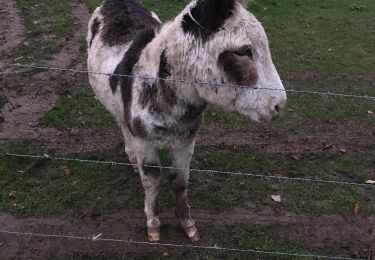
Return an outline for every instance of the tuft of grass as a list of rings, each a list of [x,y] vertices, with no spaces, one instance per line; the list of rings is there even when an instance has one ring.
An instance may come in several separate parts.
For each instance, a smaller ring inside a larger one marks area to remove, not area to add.
[[[74,19],[71,13],[71,8],[66,0],[61,1],[57,0],[44,1],[38,0],[17,0],[17,3],[21,10],[26,29],[26,38],[22,45],[14,50],[12,54],[19,62],[26,62],[52,59],[50,58],[60,50],[67,38],[71,36],[73,32],[74,23]]]
[[[54,127],[60,129],[73,128],[99,128],[108,127],[113,128],[118,126],[109,112],[97,101],[93,92],[88,86],[79,86],[67,92],[59,101],[58,104],[41,119],[40,123],[45,126]]]

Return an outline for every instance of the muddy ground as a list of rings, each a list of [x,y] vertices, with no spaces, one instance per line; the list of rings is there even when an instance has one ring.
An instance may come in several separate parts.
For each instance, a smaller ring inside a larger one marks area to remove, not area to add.
[[[83,77],[58,73],[42,72],[25,79],[24,74],[14,68],[7,68],[0,70],[0,144],[12,138],[28,137],[44,150],[72,152],[105,150],[124,145],[120,131],[111,129],[99,131],[87,130],[71,131],[39,126],[39,119],[55,105],[61,95]],[[202,239],[197,245],[211,245],[212,232],[223,230],[228,226],[244,223],[248,225],[277,226],[285,237],[305,242],[317,248],[333,248],[349,255],[362,257],[367,254],[373,229],[374,217],[344,217],[332,215],[314,216],[299,215],[276,210],[268,207],[250,206],[246,208],[237,208],[224,212],[213,212],[202,210],[193,210],[193,215],[197,221],[202,234]],[[307,136],[289,132],[249,132],[247,128],[210,123],[204,126],[197,141],[197,146],[223,146],[234,147],[247,146],[269,153],[307,155],[327,153],[365,153],[374,150],[374,143],[361,137],[375,138],[375,134],[368,130],[350,125],[341,125],[318,136]],[[26,232],[88,236],[103,232],[103,238],[129,239],[145,241],[144,212],[133,211],[95,217],[82,215],[78,216],[67,215],[54,218],[17,218],[6,213],[0,213],[1,228]],[[143,252],[146,248],[132,245],[103,242],[95,242],[54,238],[27,237],[4,235],[0,237],[0,259],[35,259],[72,258],[87,253],[102,253],[121,254],[129,252]],[[77,68],[85,68],[85,57],[80,56],[79,43],[85,36],[89,13],[86,5],[74,3],[73,13],[78,21],[74,35],[48,65],[59,67],[66,67],[74,61]],[[0,38],[0,53],[4,54],[10,51],[22,42],[24,30],[23,22],[13,0],[3,0],[0,12],[0,31],[5,32]],[[186,243],[186,238],[177,225],[171,212],[162,212],[161,217],[163,221],[162,233],[163,242]],[[1,61],[9,61],[6,55],[2,55]],[[373,83],[375,79],[365,78]],[[161,253],[168,249],[160,248]]]
[[[293,214],[266,207],[253,206],[248,208],[235,208],[230,211],[222,212],[199,210],[193,210],[192,213],[196,219],[202,235],[201,240],[195,245],[213,245],[212,237],[214,232],[226,232],[225,227],[243,224],[251,226],[276,227],[285,239],[292,239],[305,242],[317,248],[337,248],[343,253],[355,256],[363,256],[369,249],[374,217],[362,218],[352,217],[348,218],[326,215],[315,217]],[[87,216],[74,217],[70,216],[55,218],[27,218],[20,220],[8,214],[0,214],[0,224],[10,230],[16,230],[27,232],[49,234],[56,234],[85,237],[91,237],[101,233],[103,238],[139,241],[144,241],[146,231],[144,225],[144,215],[142,211],[123,212],[95,217]],[[0,251],[0,256],[8,258],[21,259],[32,259],[73,258],[85,252],[100,254],[112,254],[119,255],[129,252],[144,252],[153,249],[121,243],[105,242],[56,238],[50,238],[22,236],[17,237],[4,235],[5,242]],[[171,212],[162,212],[160,216],[163,223],[162,228],[162,243],[186,244],[186,237]],[[156,247],[158,253],[168,252],[168,248]],[[173,250],[174,254],[178,255],[178,250]]]

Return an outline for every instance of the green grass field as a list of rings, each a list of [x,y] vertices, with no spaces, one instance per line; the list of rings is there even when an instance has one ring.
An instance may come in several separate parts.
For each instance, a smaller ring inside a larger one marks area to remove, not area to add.
[[[354,1],[350,0],[305,1],[293,0],[251,0],[247,5],[264,25],[269,37],[274,61],[287,88],[344,93],[375,95],[374,83],[375,67],[375,3],[371,0]],[[143,191],[139,178],[130,167],[55,161],[0,157],[0,212],[9,212],[18,217],[44,217],[81,214],[96,215],[112,214],[120,210],[141,210],[143,206]],[[293,213],[314,216],[329,214],[340,216],[353,216],[354,203],[360,202],[362,216],[375,215],[375,189],[367,189],[341,185],[294,182],[247,177],[229,177],[225,175],[209,175],[192,172],[189,189],[190,203],[193,208],[218,211],[244,207],[249,203]],[[364,183],[366,180],[375,179],[375,149],[348,153],[324,153],[296,158],[291,154],[281,152],[272,154],[248,146],[238,147],[205,145],[196,149],[192,166],[196,168],[257,173]],[[205,114],[205,124],[236,127],[253,131],[282,132],[286,135],[325,134],[335,127],[358,129],[370,145],[375,143],[374,129],[375,116],[368,112],[375,111],[374,101],[357,99],[290,93],[287,106],[281,118],[269,125],[257,125],[242,116],[214,107],[209,107]],[[54,53],[58,52],[65,37],[69,37],[74,29],[74,19],[67,1],[34,1],[18,0],[26,26],[26,44],[13,51],[12,57],[22,57],[22,62],[50,59]],[[85,80],[81,78],[76,86],[67,90],[53,109],[40,120],[40,125],[65,130],[70,128],[104,130],[117,128],[113,119],[98,102]],[[222,245],[231,247],[306,253],[341,254],[338,249],[312,247],[302,241],[280,241],[281,232],[277,227],[247,226],[235,226],[213,231],[212,240]],[[76,157],[98,160],[124,161],[125,155],[122,147],[103,151],[83,152],[79,154],[41,150],[31,139],[13,139],[0,147],[0,151],[7,151],[30,154],[50,153],[57,156]],[[182,0],[143,0],[144,5],[158,13],[163,21],[173,18],[189,1]],[[163,258],[157,250],[153,252],[131,252],[126,255],[81,254],[79,259],[126,259]],[[249,255],[230,253],[217,254],[203,250],[197,255],[188,250],[184,256],[193,258],[214,259],[220,257],[238,259],[248,259]],[[173,197],[165,177],[161,187],[160,201],[163,208],[172,211]],[[92,12],[101,1],[95,0],[81,0]],[[282,194],[283,202],[278,204],[269,197],[274,194]]]

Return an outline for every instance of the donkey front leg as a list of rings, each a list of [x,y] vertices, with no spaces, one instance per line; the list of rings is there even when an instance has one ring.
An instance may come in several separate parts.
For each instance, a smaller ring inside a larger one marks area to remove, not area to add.
[[[157,153],[156,149],[149,143],[141,139],[135,138],[132,142],[133,146],[132,148],[133,155],[136,155],[137,164],[137,168],[141,178],[142,185],[144,189],[145,193],[144,208],[147,220],[147,227],[148,239],[153,242],[160,240],[160,231],[159,208],[159,204],[157,199],[159,192],[160,183],[161,175],[160,162]]]
[[[188,237],[193,241],[198,241],[200,238],[195,222],[192,218],[190,214],[190,207],[188,203],[187,189],[189,177],[189,170],[191,158],[193,154],[194,148],[194,143],[190,144],[190,145],[171,151],[172,167],[173,167],[170,171],[170,176],[172,189],[175,194],[176,201],[176,205],[175,212],[176,216],[180,221],[183,228]]]

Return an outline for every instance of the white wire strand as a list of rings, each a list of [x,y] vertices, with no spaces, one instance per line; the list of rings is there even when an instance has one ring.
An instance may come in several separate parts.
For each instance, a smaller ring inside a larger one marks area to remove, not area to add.
[[[273,179],[291,181],[297,181],[317,183],[333,184],[355,186],[369,188],[375,188],[375,184],[362,183],[348,182],[342,181],[326,180],[315,178],[291,177],[275,175],[271,175],[252,173],[236,172],[215,170],[213,169],[203,169],[189,168],[190,171],[204,174],[213,175],[217,175],[222,174],[230,176],[236,176],[253,177],[267,179]],[[0,153],[0,156],[3,156],[36,159],[47,159],[61,161],[65,161],[83,163],[105,164],[107,165],[130,166],[139,166],[135,164],[123,162],[109,161],[95,160],[74,158],[60,157],[54,157],[47,154],[41,155],[31,155],[6,152],[4,153]],[[180,168],[176,167],[164,166],[148,165],[146,164],[142,166],[153,168],[167,169],[172,170],[186,170],[186,168]]]
[[[34,237],[54,238],[58,238],[80,240],[85,240],[95,242],[99,241],[104,242],[117,242],[129,244],[142,245],[155,246],[162,247],[185,248],[200,250],[211,250],[220,251],[235,252],[248,253],[268,255],[285,256],[293,256],[297,257],[325,259],[352,260],[366,260],[364,259],[356,258],[352,258],[337,256],[318,255],[312,254],[306,254],[292,253],[273,251],[267,251],[251,249],[243,249],[223,247],[218,245],[210,246],[199,245],[185,244],[161,243],[150,242],[144,241],[126,240],[122,239],[102,238],[101,236],[93,237],[95,236],[90,237],[82,236],[69,235],[47,234],[40,233],[24,232],[4,230],[0,230],[0,233],[4,234]],[[99,234],[102,235],[102,233]]]
[[[249,89],[249,86],[244,86],[233,84],[227,84],[215,82],[204,82],[188,80],[177,79],[169,78],[149,77],[143,76],[137,76],[122,74],[110,73],[98,72],[86,70],[81,70],[73,68],[50,67],[38,65],[30,64],[6,63],[1,62],[0,67],[13,67],[26,68],[47,70],[56,71],[75,73],[82,74],[94,74],[98,75],[111,76],[133,78],[140,78],[148,80],[153,80],[168,81],[176,83],[196,84],[201,85],[226,86]],[[339,97],[354,98],[362,99],[367,100],[375,100],[375,96],[363,95],[347,94],[343,93],[325,92],[304,90],[290,89],[283,90],[279,89],[269,88],[251,88],[254,90],[266,90],[275,91],[290,92],[302,94],[306,94],[319,95]]]

